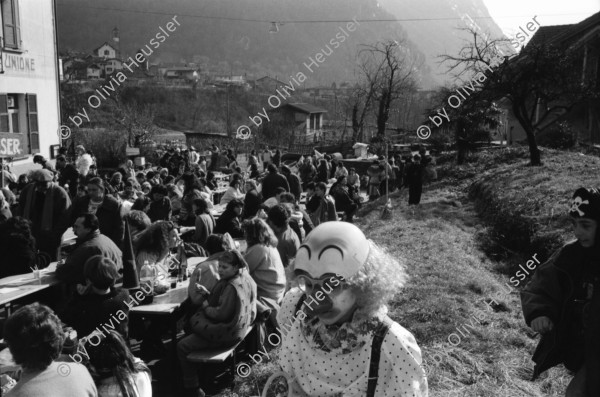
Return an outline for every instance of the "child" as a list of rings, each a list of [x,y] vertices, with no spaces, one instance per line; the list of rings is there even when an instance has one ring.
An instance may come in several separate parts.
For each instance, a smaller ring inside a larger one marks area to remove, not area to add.
[[[249,274],[247,263],[238,251],[232,250],[223,253],[218,259],[219,267],[218,271],[220,279],[210,292],[200,284],[196,284],[197,289],[208,296],[196,313],[191,318],[192,334],[185,337],[177,345],[178,356],[182,369],[184,386],[187,395],[202,396],[205,394],[199,388],[199,382],[195,366],[187,360],[187,355],[194,351],[209,348],[234,345],[242,339],[247,329],[253,322],[256,316],[256,301],[257,293],[256,284]]]
[[[593,297],[597,302],[600,285],[600,234],[597,227],[600,222],[600,192],[595,189],[578,188],[574,194],[571,208],[569,214],[577,240],[565,245],[537,270],[532,280],[521,294],[523,310],[526,322],[536,332],[544,334],[532,358],[535,363],[534,379],[548,369],[561,363],[569,370],[576,372],[566,391],[566,396],[598,396],[598,390],[591,391],[591,383],[596,376],[585,376],[592,373],[598,375],[598,360],[597,339],[600,334],[597,329],[598,319],[598,312],[591,309]]]
[[[90,359],[91,372],[96,383],[99,397],[152,397],[151,372],[142,360],[133,356],[122,336],[117,332],[110,330],[103,337],[99,337],[100,342],[95,345],[90,343],[86,346]]]
[[[84,275],[87,281],[87,286],[77,285],[77,292],[74,297],[69,303],[66,310],[60,316],[63,321],[74,328],[80,337],[87,335],[97,328],[106,325],[115,329],[127,338],[128,333],[128,318],[129,308],[127,304],[130,295],[126,289],[115,288],[115,282],[120,276],[117,269],[117,265],[110,259],[99,255],[89,257],[84,266]]]

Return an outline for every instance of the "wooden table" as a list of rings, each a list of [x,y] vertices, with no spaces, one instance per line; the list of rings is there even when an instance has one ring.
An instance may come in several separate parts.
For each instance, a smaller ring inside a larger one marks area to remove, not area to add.
[[[177,323],[183,314],[181,308],[183,302],[187,299],[188,295],[189,278],[183,282],[179,282],[176,288],[170,289],[164,294],[154,297],[151,304],[138,305],[131,308],[129,312],[130,318],[137,316],[156,320],[160,322],[163,321],[168,321],[172,340],[173,358],[175,364],[177,361],[177,349],[176,351],[178,329],[177,331]],[[207,259],[206,257],[192,257],[188,259],[188,274],[191,274],[197,265]]]
[[[57,284],[61,282],[55,277],[56,262],[52,262],[47,268],[41,270],[41,276],[38,280],[34,278],[32,273],[11,276],[0,279],[0,306],[3,306],[10,317],[12,302],[29,295],[33,294]]]

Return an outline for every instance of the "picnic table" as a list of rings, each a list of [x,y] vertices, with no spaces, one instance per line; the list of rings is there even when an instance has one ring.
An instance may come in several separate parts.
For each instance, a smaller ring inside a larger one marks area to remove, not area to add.
[[[0,279],[0,306],[6,310],[8,316],[10,316],[13,302],[22,298],[46,289],[52,286],[60,283],[55,274],[57,262],[52,262],[47,268],[40,270],[40,278],[35,278],[33,273],[22,274],[7,277]]]

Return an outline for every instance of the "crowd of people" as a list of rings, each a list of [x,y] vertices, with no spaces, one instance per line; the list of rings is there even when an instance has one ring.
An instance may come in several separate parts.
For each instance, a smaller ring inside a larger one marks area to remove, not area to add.
[[[149,369],[129,351],[128,340],[132,335],[143,340],[141,353],[150,352],[160,344],[161,326],[129,324],[127,300],[131,296],[126,288],[116,286],[123,278],[125,264],[124,253],[130,241],[138,275],[148,263],[166,275],[174,251],[181,248],[209,258],[193,270],[188,290],[191,306],[186,328],[189,334],[176,344],[186,395],[203,395],[195,366],[186,360],[188,353],[208,347],[228,346],[239,341],[246,329],[262,318],[260,335],[266,335],[266,326],[276,330],[285,292],[292,288],[298,274],[297,255],[301,244],[314,229],[342,219],[340,233],[350,226],[363,201],[360,189],[367,187],[370,200],[408,184],[412,204],[418,204],[424,164],[416,155],[408,164],[398,157],[376,159],[363,177],[331,156],[307,156],[292,164],[283,164],[281,151],[263,151],[259,156],[252,150],[243,171],[231,149],[222,151],[213,145],[209,162],[192,147],[188,150],[168,149],[155,165],[136,166],[129,160],[116,170],[101,177],[93,154],[80,145],[76,149],[76,157],[69,161],[63,150],[57,158],[55,166],[38,154],[33,161],[42,167],[17,178],[9,173],[0,195],[0,255],[3,259],[0,277],[26,273],[32,268],[57,260],[56,277],[67,286],[66,301],[53,306],[56,312],[43,305],[30,305],[18,310],[7,324],[7,331],[17,326],[31,328],[27,339],[4,336],[16,360],[27,371],[10,395],[26,395],[42,388],[41,379],[56,388],[78,388],[76,395],[125,396],[151,396]],[[119,321],[114,331],[102,337],[102,348],[88,346],[89,358],[85,363],[93,377],[83,376],[74,384],[63,386],[69,380],[52,377],[53,370],[65,349],[65,330],[74,330],[84,342],[99,324],[112,323],[117,317]],[[65,248],[62,238],[71,227],[76,243]],[[231,240],[244,240],[247,247],[242,255]],[[33,346],[35,337],[50,341],[48,346]],[[416,344],[412,347],[417,368],[421,363]],[[226,170],[228,188],[220,187],[223,174]],[[401,338],[402,343],[415,343],[403,334]],[[318,279],[324,274],[307,273]]]

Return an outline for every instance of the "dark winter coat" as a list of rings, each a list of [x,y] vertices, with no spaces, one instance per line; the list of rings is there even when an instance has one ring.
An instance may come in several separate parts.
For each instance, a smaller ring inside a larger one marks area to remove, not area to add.
[[[278,173],[270,173],[262,180],[262,195],[263,201],[275,196],[277,187],[282,187],[289,192],[290,188],[287,179],[282,174]]]
[[[583,248],[577,241],[567,244],[555,253],[547,262],[540,266],[527,286],[521,293],[522,307],[526,322],[529,326],[533,320],[542,316],[550,318],[554,326],[552,330],[543,336],[532,358],[536,364],[534,372],[534,379],[548,369],[562,363],[570,370],[577,371],[583,363],[583,351],[575,351],[569,347],[578,342],[571,337],[574,324],[573,319],[575,286],[581,282],[583,270],[587,266],[600,266],[599,259],[594,260],[590,249]]]

